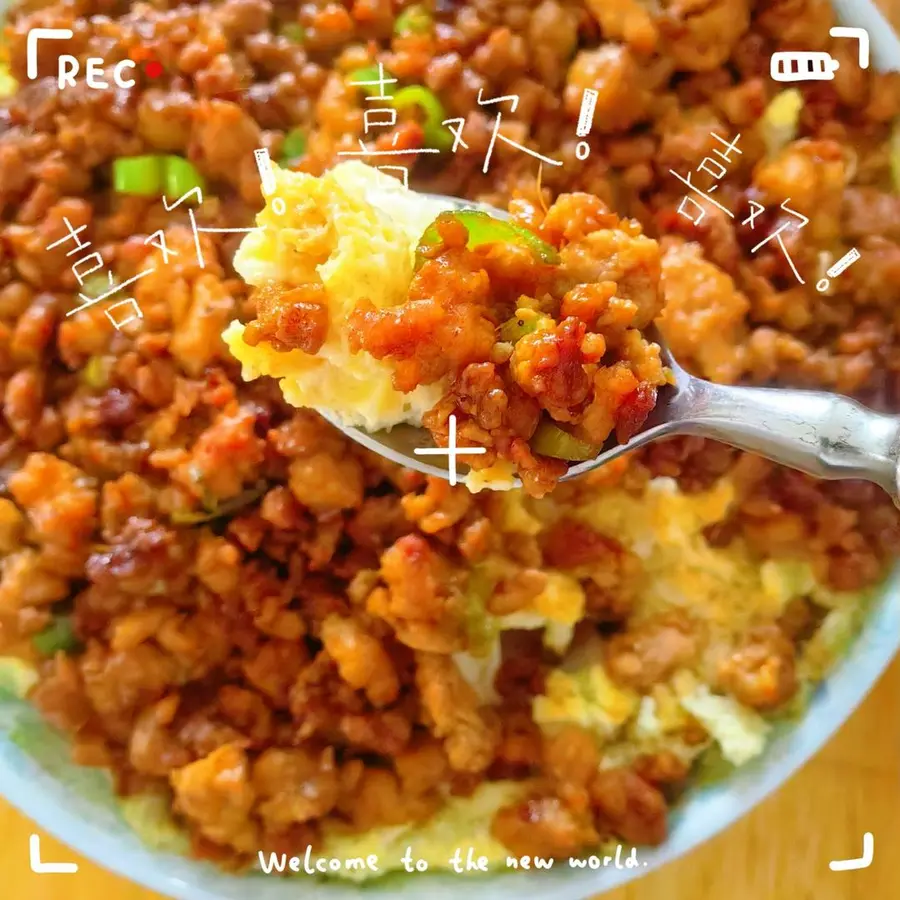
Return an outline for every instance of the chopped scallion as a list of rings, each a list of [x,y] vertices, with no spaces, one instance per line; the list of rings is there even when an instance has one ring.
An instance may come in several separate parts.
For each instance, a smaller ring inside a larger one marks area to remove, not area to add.
[[[189,526],[203,524],[225,516],[233,514],[251,505],[266,493],[269,487],[263,483],[253,488],[246,490],[223,502],[207,504],[207,511],[176,510],[169,515],[173,524]]]

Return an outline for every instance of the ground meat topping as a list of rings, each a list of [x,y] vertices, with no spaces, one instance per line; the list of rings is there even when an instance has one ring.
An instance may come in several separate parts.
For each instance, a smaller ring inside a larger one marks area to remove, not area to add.
[[[480,772],[487,768],[496,752],[497,738],[496,724],[478,709],[476,696],[472,688],[464,681],[452,659],[438,654],[419,652],[417,656],[416,682],[422,696],[423,706],[432,722],[434,735],[443,739],[446,753],[452,769],[465,772]]]
[[[698,637],[692,629],[690,621],[681,614],[669,613],[651,619],[612,637],[605,647],[605,660],[611,676],[620,683],[644,691],[664,680],[677,669],[690,664],[697,654],[699,647]]]
[[[755,627],[747,636],[746,640],[721,664],[719,674],[722,687],[731,692],[742,702],[754,708],[765,710],[780,706],[794,695],[798,686],[795,668],[795,646],[777,625]]]
[[[276,284],[269,283],[257,289],[252,298],[256,300],[257,318],[248,324],[244,332],[244,341],[251,346],[256,346],[262,341],[268,341],[274,349],[282,352],[297,349],[309,354],[315,354],[322,347],[328,333],[328,312],[324,289],[320,286],[312,285],[286,290]]]

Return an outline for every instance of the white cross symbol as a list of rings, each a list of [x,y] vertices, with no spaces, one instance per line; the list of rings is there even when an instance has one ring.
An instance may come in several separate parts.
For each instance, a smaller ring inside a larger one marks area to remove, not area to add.
[[[415,455],[437,455],[448,454],[449,482],[451,486],[456,485],[457,481],[456,461],[458,456],[464,454],[483,454],[487,452],[485,447],[458,448],[456,444],[456,415],[450,414],[449,421],[448,448],[435,447],[429,448],[414,448]]]

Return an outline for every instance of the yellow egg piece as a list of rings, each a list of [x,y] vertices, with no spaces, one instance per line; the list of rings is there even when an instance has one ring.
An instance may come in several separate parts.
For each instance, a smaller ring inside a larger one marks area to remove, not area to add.
[[[423,233],[445,205],[406,189],[399,181],[363,163],[352,161],[339,164],[320,177],[274,167],[275,189],[257,218],[257,229],[244,238],[235,256],[234,267],[247,283],[256,286],[273,281],[292,287],[313,283],[325,287],[328,309],[328,327],[325,342],[315,356],[296,349],[279,353],[266,341],[252,347],[243,341],[244,325],[234,320],[222,335],[232,354],[242,363],[244,380],[266,375],[278,379],[285,399],[294,406],[313,408],[344,423],[373,431],[403,422],[419,424],[423,414],[435,404],[445,390],[442,384],[420,386],[408,394],[394,390],[390,365],[363,351],[351,352],[346,325],[350,313],[364,299],[381,309],[404,303],[413,274],[415,249]]]

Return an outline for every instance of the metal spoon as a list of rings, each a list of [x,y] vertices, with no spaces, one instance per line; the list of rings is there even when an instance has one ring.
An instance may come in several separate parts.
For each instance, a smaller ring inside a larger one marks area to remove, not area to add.
[[[676,435],[694,435],[717,440],[824,479],[863,479],[880,485],[900,506],[900,416],[882,415],[842,395],[816,391],[719,385],[690,375],[676,363],[663,340],[657,335],[649,335],[660,344],[663,362],[673,370],[675,385],[660,390],[657,403],[641,431],[624,444],[610,443],[593,459],[571,466],[561,480],[573,479],[649,442]],[[427,429],[403,424],[373,433],[341,424],[334,416],[323,412],[326,418],[353,440],[396,463],[436,477],[449,478],[449,468],[413,453],[416,448],[435,446]],[[449,197],[425,195],[444,202],[447,208],[480,209],[498,218],[509,219],[508,214],[484,204],[476,204]]]

